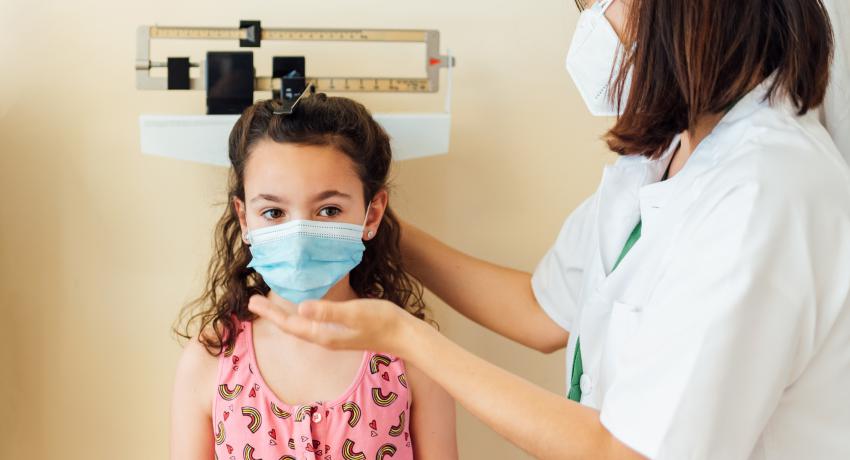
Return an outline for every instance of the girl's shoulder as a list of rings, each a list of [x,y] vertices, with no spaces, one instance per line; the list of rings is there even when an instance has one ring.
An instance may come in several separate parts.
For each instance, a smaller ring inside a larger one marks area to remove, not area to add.
[[[209,388],[211,393],[215,389],[218,375],[219,363],[219,356],[214,355],[201,340],[198,335],[190,339],[185,345],[178,361],[175,379],[175,388]],[[208,393],[194,392],[197,397],[197,402],[205,412],[212,410]]]
[[[199,380],[200,387],[204,387],[207,380],[214,386],[218,378],[221,362],[224,358],[229,357],[234,353],[234,349],[243,338],[241,337],[246,327],[247,322],[235,319],[236,338],[227,346],[222,347],[214,345],[226,339],[227,333],[224,329],[217,331],[212,326],[208,326],[189,339],[182,352],[178,366],[178,376],[182,373],[190,374]]]
[[[207,364],[217,364],[223,357],[230,356],[239,342],[243,340],[243,333],[250,325],[250,321],[246,321],[240,320],[234,317],[234,329],[236,336],[229,344],[225,346],[224,342],[227,341],[229,333],[223,326],[216,331],[211,324],[200,331],[188,341],[184,349],[184,354],[189,359],[194,359]]]

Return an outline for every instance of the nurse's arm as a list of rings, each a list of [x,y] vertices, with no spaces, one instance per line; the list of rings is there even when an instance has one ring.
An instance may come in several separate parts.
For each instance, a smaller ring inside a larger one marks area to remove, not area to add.
[[[536,458],[547,459],[609,459],[641,459],[645,458],[619,441],[601,424],[599,412],[556,395],[516,375],[510,373],[468,352],[424,324],[407,322],[412,332],[405,334],[410,340],[401,356],[428,374],[470,412],[505,438]]]
[[[599,412],[547,391],[472,354],[450,341],[426,323],[417,319],[390,302],[373,299],[362,299],[345,302],[312,301],[301,304],[297,315],[290,314],[261,296],[254,296],[248,304],[251,311],[272,321],[285,332],[332,349],[376,349],[392,353],[429,376],[470,412],[511,442],[538,459],[594,459],[644,459],[613,436],[601,425]]]
[[[533,292],[529,273],[500,266],[469,256],[443,243],[421,230],[407,223],[403,223],[401,246],[407,269],[420,280],[425,286],[453,308],[468,318],[497,333],[531,348],[548,353],[564,348],[568,339],[568,332],[559,326],[542,310]]]

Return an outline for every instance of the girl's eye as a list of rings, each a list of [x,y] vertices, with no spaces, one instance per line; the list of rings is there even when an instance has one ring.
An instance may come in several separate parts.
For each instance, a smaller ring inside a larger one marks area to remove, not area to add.
[[[262,216],[270,220],[275,220],[279,219],[284,216],[283,215],[283,211],[279,209],[268,209],[262,213]]]
[[[341,209],[340,209],[336,207],[330,206],[328,207],[323,208],[319,211],[319,215],[322,217],[334,217],[338,215],[342,212]]]

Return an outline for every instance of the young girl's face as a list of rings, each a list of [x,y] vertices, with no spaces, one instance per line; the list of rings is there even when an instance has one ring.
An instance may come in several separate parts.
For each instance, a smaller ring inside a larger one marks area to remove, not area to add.
[[[363,238],[368,240],[374,236],[386,205],[386,192],[380,192],[373,201],[368,222],[362,182],[356,172],[354,163],[348,156],[332,146],[315,146],[279,143],[266,138],[255,145],[247,162],[244,174],[245,201],[236,200],[235,205],[239,214],[243,232],[296,220],[334,221],[361,225],[367,223]]]

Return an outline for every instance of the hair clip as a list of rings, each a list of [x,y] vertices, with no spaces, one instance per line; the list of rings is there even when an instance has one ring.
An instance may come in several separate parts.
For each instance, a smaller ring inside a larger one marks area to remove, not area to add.
[[[282,105],[281,108],[274,110],[272,114],[279,115],[288,115],[292,114],[299,102],[306,97],[315,94],[316,91],[315,86],[312,82],[307,84],[303,91],[299,92],[294,92],[290,89],[281,91],[281,97],[280,101]]]

